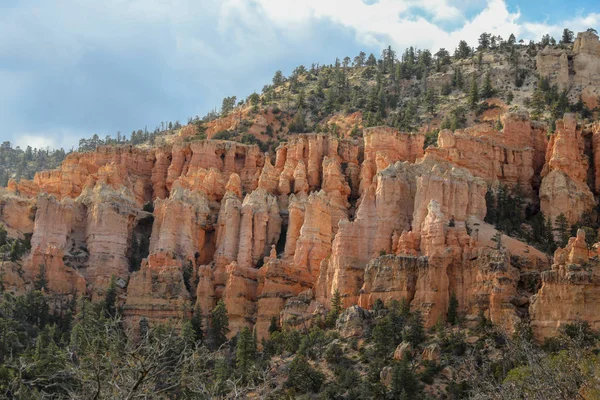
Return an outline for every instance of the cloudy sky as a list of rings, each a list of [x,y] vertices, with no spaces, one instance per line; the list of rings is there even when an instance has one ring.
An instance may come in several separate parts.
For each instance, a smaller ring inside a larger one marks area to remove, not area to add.
[[[332,62],[336,57],[355,56],[361,50],[377,54],[390,43],[399,53],[411,45],[436,51],[441,47],[453,50],[461,38],[476,46],[478,34],[485,31],[507,37],[513,32],[519,39],[538,39],[547,32],[559,39],[564,26],[578,32],[593,27],[600,31],[600,2],[594,0],[236,0],[0,0],[0,141],[10,140],[14,144],[71,148],[81,137],[115,135],[118,130],[128,135],[134,129],[152,129],[162,121],[186,121],[188,116],[203,115],[219,105],[223,96],[236,95],[241,98],[261,89],[279,68],[287,75],[297,66]]]

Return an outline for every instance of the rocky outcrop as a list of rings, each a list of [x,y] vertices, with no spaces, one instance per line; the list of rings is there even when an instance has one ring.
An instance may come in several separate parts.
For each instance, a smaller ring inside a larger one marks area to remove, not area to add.
[[[440,131],[438,138],[438,148],[427,148],[427,155],[450,162],[455,165],[466,169],[473,175],[484,179],[491,184],[499,182],[512,186],[520,184],[527,193],[531,193],[536,169],[540,167],[541,153],[539,149],[543,134],[542,130],[535,130],[530,127],[524,128],[522,133],[517,126],[509,124],[509,128],[506,137],[490,129],[476,128],[469,130],[452,132],[448,130]],[[523,139],[510,139],[522,135]],[[537,149],[530,146],[537,145]],[[531,142],[527,143],[527,137]]]
[[[190,294],[186,288],[182,272],[183,267],[180,261],[173,260],[167,256],[158,254],[150,256],[140,269],[132,274],[127,287],[127,295],[123,309],[125,322],[135,330],[139,328],[139,322],[142,317],[146,318],[150,323],[156,324],[160,323],[178,326],[183,322],[184,318],[191,316]]]
[[[385,127],[372,127],[364,130],[364,160],[361,166],[360,177],[360,193],[363,194],[371,185],[373,179],[378,172],[386,168],[397,161],[405,161],[414,162],[423,155],[423,148],[425,137],[421,134],[415,134],[401,133],[393,128]]]
[[[86,209],[85,234],[85,242],[89,256],[86,267],[83,271],[83,275],[95,290],[95,294],[101,295],[110,282],[112,276],[126,280],[129,275],[130,268],[128,254],[133,229],[139,219],[143,216],[143,212],[136,207],[134,201],[128,196],[116,191],[108,186],[102,184],[86,189],[79,200]]]
[[[594,330],[600,328],[600,319],[596,306],[600,300],[600,276],[598,272],[598,257],[590,259],[584,231],[579,229],[576,237],[571,239],[564,249],[558,248],[554,255],[554,262],[550,270],[544,271],[541,275],[542,285],[539,291],[532,301],[529,309],[532,328],[536,339],[540,340],[557,334],[561,326],[578,321],[587,321]]]
[[[566,114],[563,120],[557,122],[557,133],[551,137],[548,147],[546,158],[547,161],[542,172],[542,182],[539,193],[541,210],[546,218],[554,222],[560,214],[564,214],[570,224],[577,223],[583,214],[592,209],[595,204],[594,196],[587,184],[587,179],[589,164],[588,158],[585,154],[585,143],[574,115]]]
[[[204,192],[177,188],[172,191],[169,199],[156,199],[154,206],[154,220],[150,244],[150,253],[170,253],[176,259],[190,262],[195,266],[197,261],[201,264],[212,259],[215,244],[211,240],[210,232],[212,228],[212,219],[210,206]]]
[[[12,195],[5,195],[0,197],[0,219],[2,225],[8,232],[12,236],[22,236],[25,234],[32,234],[34,227],[35,207],[36,205],[34,200]]]
[[[549,47],[538,53],[536,60],[537,71],[540,76],[547,78],[553,83],[558,85],[559,89],[569,89],[570,95],[575,100],[581,95],[586,105],[591,109],[596,108],[600,95],[600,42],[597,35],[589,31],[578,33],[571,51],[567,49],[556,49]]]
[[[466,170],[454,168],[449,165],[427,157],[417,164],[397,163],[379,172],[374,182],[361,199],[355,220],[340,223],[338,232],[332,244],[332,253],[326,265],[322,267],[316,286],[317,299],[328,305],[330,296],[336,289],[340,291],[345,305],[349,306],[358,302],[366,265],[372,259],[383,253],[390,253],[395,245],[392,239],[398,236],[398,232],[411,231],[420,232],[427,212],[422,209],[433,199],[442,207],[445,221],[452,219],[463,221],[470,215],[481,218],[485,217],[485,183],[475,178]]]
[[[363,337],[369,334],[372,323],[372,317],[370,311],[355,305],[344,310],[339,316],[336,322],[336,328],[342,338],[355,337]]]

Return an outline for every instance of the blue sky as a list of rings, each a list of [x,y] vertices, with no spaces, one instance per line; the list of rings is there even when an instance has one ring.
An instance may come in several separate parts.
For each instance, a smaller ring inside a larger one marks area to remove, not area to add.
[[[241,98],[261,89],[279,68],[287,74],[299,64],[330,63],[337,57],[354,56],[361,50],[377,53],[390,43],[398,52],[410,45],[437,50],[440,46],[452,50],[461,38],[474,45],[480,33],[486,31],[507,37],[511,32],[523,39],[537,39],[547,32],[559,38],[564,26],[578,32],[592,26],[600,31],[600,1],[436,0],[106,0],[102,2],[90,0],[1,0],[0,8],[0,141],[8,140],[22,147],[26,145],[71,148],[80,137],[115,135],[117,131],[127,134],[146,125],[151,130],[162,121],[186,121],[188,116],[203,115],[219,105],[224,96],[236,95]]]

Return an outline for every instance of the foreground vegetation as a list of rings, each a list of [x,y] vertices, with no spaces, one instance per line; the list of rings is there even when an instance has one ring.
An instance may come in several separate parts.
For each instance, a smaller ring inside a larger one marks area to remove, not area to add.
[[[103,302],[92,304],[87,300],[74,298],[57,314],[50,311],[52,299],[44,295],[43,279],[34,290],[18,297],[4,292],[0,304],[0,397],[26,399],[52,398],[111,399],[156,398],[182,399],[243,398],[254,395],[270,399],[418,399],[435,398],[458,399],[509,399],[536,398],[553,399],[596,398],[600,393],[598,348],[599,336],[584,323],[567,325],[559,337],[540,345],[534,343],[528,325],[522,324],[513,338],[508,338],[481,316],[478,323],[467,328],[458,311],[455,297],[450,303],[446,323],[425,331],[419,312],[411,312],[406,302],[376,303],[362,335],[343,339],[344,318],[338,318],[343,311],[335,300],[327,317],[304,330],[282,329],[274,319],[270,328],[270,337],[259,344],[250,330],[244,329],[230,340],[226,338],[229,321],[222,301],[209,313],[205,330],[199,310],[179,328],[151,325],[143,318],[136,327],[126,327],[116,304],[116,288],[112,283]],[[407,351],[400,357],[396,348],[401,343]],[[420,356],[424,349],[429,349],[429,357]]]

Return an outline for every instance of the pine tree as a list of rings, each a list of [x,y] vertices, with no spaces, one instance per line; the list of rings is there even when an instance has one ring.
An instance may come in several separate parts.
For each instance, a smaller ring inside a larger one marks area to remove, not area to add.
[[[416,399],[420,391],[420,385],[418,380],[414,373],[411,370],[408,362],[406,359],[399,362],[393,369],[392,373],[391,394],[394,399],[406,398],[411,399]]]
[[[485,76],[484,83],[481,94],[481,98],[486,99],[492,97],[494,93],[494,90],[492,86],[491,81],[490,72],[488,71]]]
[[[236,358],[236,366],[238,370],[242,375],[242,376],[246,376],[249,370],[252,365],[255,355],[255,345],[253,337],[250,331],[246,326],[240,332],[237,339]]]
[[[340,293],[338,289],[336,289],[333,295],[331,305],[331,309],[328,314],[326,318],[326,325],[329,327],[334,327],[338,317],[341,311],[341,297]]]
[[[108,317],[112,317],[116,316],[117,307],[116,306],[117,295],[116,280],[114,275],[113,275],[110,282],[109,286],[105,294],[104,303],[103,303],[106,316]]]
[[[272,316],[268,330],[269,332],[269,334],[274,334],[272,333],[277,332],[280,330],[279,325],[275,316]]]
[[[479,101],[479,92],[477,82],[477,78],[474,74],[472,80],[471,84],[471,88],[469,98],[469,103],[472,109],[475,109]]]
[[[566,27],[563,31],[562,37],[560,43],[563,44],[569,44],[573,42],[574,34],[575,33],[567,28]]]
[[[47,279],[45,266],[43,264],[39,266],[39,271],[35,278],[34,285],[35,290],[40,290],[49,288],[48,287],[48,281]]]
[[[492,241],[496,243],[496,248],[497,250],[501,250],[503,246],[502,245],[502,233],[499,231],[497,231],[491,239]]]
[[[402,299],[400,302],[400,306],[399,311],[401,316],[402,315],[404,317],[408,317],[410,314],[410,304],[407,300],[406,298],[402,298]]]
[[[227,311],[225,304],[221,298],[217,304],[211,311],[210,315],[209,334],[210,343],[213,349],[219,348],[222,344],[226,342],[227,338],[226,336],[229,331],[229,323]]]
[[[546,247],[546,251],[553,253],[556,249],[556,245],[554,240],[553,227],[550,217],[549,216],[546,220],[544,227],[545,238]]]
[[[410,317],[408,323],[408,328],[405,333],[404,340],[411,343],[415,348],[425,341],[426,337],[423,323],[420,311],[415,311]]]
[[[447,315],[447,322],[451,325],[455,325],[458,321],[458,307],[459,305],[458,300],[454,292],[450,296]]]
[[[200,308],[196,307],[192,316],[190,320],[190,326],[192,329],[194,336],[194,342],[202,344],[204,337],[202,318],[202,313]]]
[[[558,245],[563,248],[565,247],[569,239],[569,228],[567,219],[565,215],[562,213],[556,217],[555,223],[557,228],[555,229],[559,232],[560,241]]]

